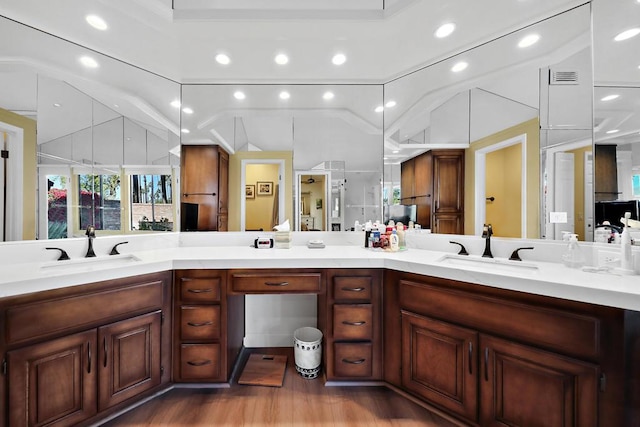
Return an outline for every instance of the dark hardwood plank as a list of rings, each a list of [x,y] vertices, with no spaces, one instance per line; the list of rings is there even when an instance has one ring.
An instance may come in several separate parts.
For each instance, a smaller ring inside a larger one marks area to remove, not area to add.
[[[301,377],[295,370],[293,348],[251,349],[255,352],[287,355],[288,359],[283,387],[243,386],[233,382],[230,388],[202,389],[177,388],[105,424],[109,427],[174,426],[202,427],[207,426],[309,426],[369,427],[373,426],[390,427],[402,426],[451,427],[459,425],[435,414],[388,389],[380,386],[364,387],[325,387],[323,379],[308,380]]]

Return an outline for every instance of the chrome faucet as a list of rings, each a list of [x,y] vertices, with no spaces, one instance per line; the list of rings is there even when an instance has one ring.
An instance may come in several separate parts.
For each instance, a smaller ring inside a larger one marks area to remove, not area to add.
[[[96,236],[95,235],[95,228],[93,225],[89,225],[86,230],[86,233],[85,233],[88,238],[88,249],[86,254],[85,257],[96,257],[96,255],[93,249],[93,240]]]
[[[490,239],[492,234],[493,234],[491,224],[484,224],[482,236],[485,240],[485,248],[484,252],[482,256],[485,257],[493,258],[491,251]]]

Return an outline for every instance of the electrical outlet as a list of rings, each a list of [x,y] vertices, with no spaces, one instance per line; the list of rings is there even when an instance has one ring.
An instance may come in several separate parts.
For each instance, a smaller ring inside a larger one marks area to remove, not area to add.
[[[620,263],[620,255],[619,251],[605,250],[598,250],[598,267],[614,267]]]

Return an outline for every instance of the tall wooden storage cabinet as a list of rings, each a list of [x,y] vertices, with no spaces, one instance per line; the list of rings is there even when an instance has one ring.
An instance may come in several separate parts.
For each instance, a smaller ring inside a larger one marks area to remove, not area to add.
[[[217,145],[183,145],[181,151],[181,197],[182,215],[187,214],[183,204],[187,203],[197,205],[197,231],[227,231],[228,215],[228,188],[229,154]],[[182,224],[186,224],[183,217]],[[189,231],[196,231],[190,228]]]
[[[417,223],[424,228],[430,228],[434,233],[455,234],[464,234],[464,150],[458,149],[444,150],[432,150],[403,162],[401,166],[401,203],[408,205],[415,204],[417,209]]]

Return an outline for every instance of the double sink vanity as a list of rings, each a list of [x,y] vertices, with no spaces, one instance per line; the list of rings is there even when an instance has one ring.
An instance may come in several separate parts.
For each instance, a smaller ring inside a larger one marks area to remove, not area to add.
[[[564,248],[556,242],[534,241],[535,249],[521,254],[525,261],[508,261],[509,253],[526,243],[513,239],[494,239],[494,259],[481,259],[483,240],[475,236],[408,235],[408,251],[392,253],[361,248],[360,233],[321,233],[326,249],[307,249],[308,233],[294,233],[293,249],[253,249],[246,233],[173,233],[150,236],[130,236],[120,255],[108,256],[108,248],[118,242],[109,236],[95,239],[96,259],[82,259],[86,244],[81,238],[64,241],[72,260],[56,262],[44,248],[45,242],[24,242],[0,246],[3,274],[0,280],[2,371],[0,387],[1,425],[92,425],[109,418],[172,387],[195,384],[218,387],[231,383],[248,326],[245,307],[247,295],[292,294],[317,295],[317,327],[324,333],[323,364],[325,385],[384,385],[417,402],[453,416],[466,425],[627,426],[640,424],[640,288],[637,277],[572,270],[554,261]],[[472,256],[456,256],[457,246],[448,242],[453,237],[466,246]],[[27,254],[42,261],[18,262]]]

